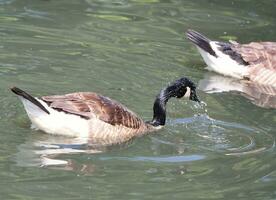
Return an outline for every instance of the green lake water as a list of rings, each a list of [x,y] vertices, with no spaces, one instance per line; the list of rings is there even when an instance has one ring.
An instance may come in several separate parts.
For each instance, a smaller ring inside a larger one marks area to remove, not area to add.
[[[74,143],[67,138],[55,137],[33,129],[20,101],[9,91],[9,87],[16,85],[37,96],[43,95],[60,94],[78,91],[93,91],[108,96],[121,102],[146,120],[152,118],[152,103],[159,90],[171,81],[186,75],[198,84],[204,82],[205,77],[218,75],[205,71],[205,65],[196,49],[185,37],[185,31],[190,28],[203,32],[211,38],[221,40],[231,39],[243,42],[266,40],[276,42],[276,6],[273,0],[262,1],[256,0],[231,1],[211,0],[111,0],[0,0],[0,142],[0,199],[40,200],[49,199],[190,199],[276,199],[276,153],[275,149],[276,121],[276,109],[259,106],[251,99],[237,92],[207,93],[199,88],[198,95],[206,105],[201,107],[195,103],[184,99],[170,101],[167,108],[168,118],[166,127],[159,132],[138,138],[124,144],[96,149],[87,149]],[[45,160],[51,158],[67,162],[67,165],[53,166],[45,166]]]

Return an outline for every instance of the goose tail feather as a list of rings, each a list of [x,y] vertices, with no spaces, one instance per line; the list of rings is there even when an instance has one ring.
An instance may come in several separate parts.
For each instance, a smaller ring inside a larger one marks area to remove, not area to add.
[[[35,105],[43,111],[48,114],[50,114],[50,113],[37,99],[26,92],[16,87],[11,87],[10,90],[14,93],[20,97],[21,97],[29,101],[30,102]]]
[[[192,42],[198,47],[207,52],[211,55],[217,57],[216,53],[215,52],[212,48],[210,44],[211,40],[206,37],[200,33],[193,30],[189,29],[186,33],[187,38]]]

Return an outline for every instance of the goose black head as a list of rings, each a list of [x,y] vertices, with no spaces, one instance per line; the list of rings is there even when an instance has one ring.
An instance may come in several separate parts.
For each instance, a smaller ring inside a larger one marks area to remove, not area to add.
[[[167,88],[167,91],[170,97],[182,98],[186,93],[189,93],[189,99],[193,101],[200,102],[200,101],[196,94],[196,87],[194,83],[189,79],[185,77],[183,77],[179,79],[170,84]]]
[[[189,91],[188,95],[190,100],[198,102],[200,102],[196,94],[196,87],[194,83],[189,79],[185,77],[183,77],[173,82],[163,89],[161,91],[157,96],[154,103],[153,110],[153,118],[149,123],[154,126],[161,126],[165,125],[166,117],[166,105],[170,98],[174,97],[178,98],[182,98]]]

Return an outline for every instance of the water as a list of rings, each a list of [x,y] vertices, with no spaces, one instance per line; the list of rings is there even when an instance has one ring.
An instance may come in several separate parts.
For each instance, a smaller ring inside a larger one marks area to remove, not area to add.
[[[191,27],[216,39],[231,39],[247,42],[254,40],[275,40],[275,9],[274,0],[262,2],[255,0],[237,1],[201,0],[197,1],[157,0],[121,0],[115,1],[99,0],[74,1],[62,0],[57,1],[45,0],[0,0],[0,103],[1,107],[0,122],[0,142],[0,199],[206,199],[276,199],[275,185],[276,181],[275,143],[276,113],[275,109],[261,107],[259,103],[237,92],[209,93],[199,90],[199,97],[207,104],[203,108],[186,100],[172,100],[168,106],[168,122],[166,128],[157,133],[132,140],[125,144],[89,149],[75,141],[67,138],[50,136],[30,128],[30,123],[19,100],[7,89],[15,84],[38,96],[79,91],[94,91],[118,100],[147,120],[151,119],[153,99],[159,90],[169,82],[184,75],[199,83],[205,80],[207,72],[203,68],[204,64],[193,45],[185,39],[184,31]],[[52,162],[59,162],[61,166],[46,166]]]

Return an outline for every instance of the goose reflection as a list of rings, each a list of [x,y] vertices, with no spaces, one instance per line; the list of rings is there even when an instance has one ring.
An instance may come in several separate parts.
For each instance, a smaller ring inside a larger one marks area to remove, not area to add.
[[[106,152],[114,148],[123,148],[128,145],[132,141],[119,145],[107,145],[91,143],[84,143],[81,139],[77,138],[70,138],[62,136],[58,137],[54,137],[50,135],[44,134],[31,134],[27,139],[25,143],[23,143],[17,147],[17,152],[14,158],[17,165],[23,167],[44,167],[48,168],[61,170],[72,171],[84,174],[90,174],[94,172],[96,167],[92,161],[88,161],[82,162],[78,160],[72,159],[72,156],[77,155],[93,155]]]
[[[247,81],[243,80],[239,80],[229,77],[227,77],[211,73],[207,73],[203,76],[205,77],[199,81],[198,86],[199,89],[204,91],[208,93],[235,92],[234,91],[241,93],[240,94],[248,99],[254,104],[260,107],[269,108],[276,108],[276,88],[271,86],[267,86],[261,85]]]

